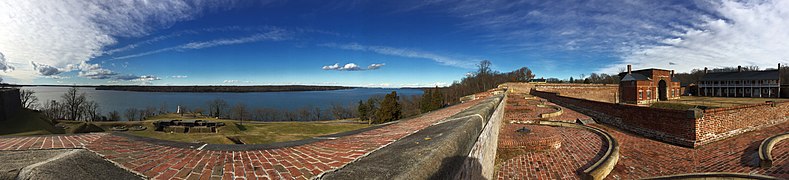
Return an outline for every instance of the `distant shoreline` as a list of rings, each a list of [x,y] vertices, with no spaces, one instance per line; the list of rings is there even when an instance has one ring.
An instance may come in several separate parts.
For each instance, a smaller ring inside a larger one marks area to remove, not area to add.
[[[311,91],[325,91],[349,89],[363,88],[376,89],[412,89],[419,90],[432,89],[435,87],[405,87],[395,88],[373,87],[361,87],[339,86],[323,86],[301,85],[265,85],[243,86],[211,85],[176,86],[151,86],[129,85],[29,85],[7,84],[2,84],[6,87],[69,87],[92,88],[96,90],[121,91],[142,92],[288,92]]]
[[[96,86],[95,89],[98,90],[130,91],[143,92],[285,92],[308,91],[324,91],[348,89],[352,89],[356,87],[332,86],[314,86],[292,85],[286,85],[284,86]]]

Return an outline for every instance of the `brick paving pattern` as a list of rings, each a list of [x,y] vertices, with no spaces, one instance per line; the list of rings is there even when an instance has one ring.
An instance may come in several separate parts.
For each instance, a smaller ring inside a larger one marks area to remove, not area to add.
[[[505,154],[514,153],[515,157],[505,157],[510,155],[499,156],[503,162],[499,164],[495,173],[497,179],[580,179],[582,171],[601,158],[604,153],[603,148],[603,139],[595,133],[582,129],[536,125],[514,124],[508,123],[540,120],[572,122],[579,118],[588,118],[590,117],[563,107],[563,112],[561,116],[544,119],[539,118],[539,114],[553,112],[554,109],[546,107],[536,107],[543,100],[540,98],[524,99],[525,95],[510,94],[508,97],[504,123],[500,131],[499,142],[499,153]],[[533,137],[521,137],[513,131],[522,127],[525,127],[534,131],[524,136],[535,136]],[[556,139],[551,138],[558,136],[560,144],[558,150],[550,147]],[[510,147],[519,145],[534,146],[536,147],[524,147],[519,150],[515,150]],[[536,141],[534,142],[517,142],[519,141]],[[545,103],[551,105],[557,105],[549,102]]]
[[[89,134],[67,135],[21,137],[12,137],[0,138],[0,150],[24,150],[47,149],[79,148],[84,148],[85,145],[93,142],[106,134],[107,133],[93,133]]]
[[[789,179],[789,143],[785,140],[776,144],[772,154],[775,159],[771,168],[762,168],[758,166],[759,159],[757,153],[759,144],[768,137],[789,131],[789,123],[783,123],[774,126],[740,135],[694,149],[676,146],[623,132],[604,125],[594,125],[604,129],[613,136],[620,143],[620,158],[616,166],[606,179],[634,179],[658,176],[689,173],[717,172],[756,173],[780,178]]]
[[[590,117],[567,108],[562,107],[563,112],[561,116],[546,118],[540,118],[540,114],[549,113],[556,111],[555,109],[548,107],[537,107],[536,105],[543,103],[549,105],[561,106],[547,101],[538,97],[528,96],[532,99],[525,99],[527,96],[514,94],[510,94],[507,102],[505,118],[505,122],[517,121],[518,122],[543,120],[567,122],[574,123],[578,119],[589,119]]]
[[[328,171],[339,168],[371,152],[468,108],[478,103],[479,99],[439,110],[411,119],[406,120],[384,127],[336,139],[328,140],[297,146],[265,150],[237,151],[217,151],[180,148],[157,145],[141,141],[137,141],[110,134],[97,134],[31,137],[0,138],[0,149],[8,150],[67,148],[85,148],[95,152],[107,159],[120,165],[132,171],[154,179],[309,179]]]
[[[562,127],[557,127],[541,126],[556,129],[561,135],[561,147],[555,150],[526,152],[513,158],[507,160],[500,164],[496,175],[497,179],[580,179],[582,171],[590,166],[602,157],[603,153],[603,139],[595,133],[582,129]],[[529,128],[535,128],[540,125],[520,125]]]

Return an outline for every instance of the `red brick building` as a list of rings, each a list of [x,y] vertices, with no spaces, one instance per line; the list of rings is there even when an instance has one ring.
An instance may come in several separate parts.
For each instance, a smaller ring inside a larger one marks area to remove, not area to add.
[[[675,99],[679,99],[681,94],[679,81],[676,77],[675,79],[673,70],[655,69],[646,69],[634,71],[631,71],[631,65],[627,65],[627,72],[618,75],[622,78],[619,85],[619,102],[638,104],[648,104],[654,102]]]

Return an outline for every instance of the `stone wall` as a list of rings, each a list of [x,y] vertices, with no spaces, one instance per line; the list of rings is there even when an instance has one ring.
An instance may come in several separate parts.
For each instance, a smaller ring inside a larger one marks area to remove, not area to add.
[[[19,113],[22,108],[21,106],[20,93],[19,89],[12,88],[4,89],[0,89],[0,103],[3,107],[0,107],[0,121],[8,120],[13,117],[18,113]]]
[[[774,104],[770,103],[723,108],[705,110],[702,117],[697,120],[697,145],[705,144],[747,132],[789,121],[789,102],[783,102]]]
[[[614,103],[617,99],[618,85],[589,84],[542,84],[535,86],[535,90],[546,92],[555,92],[560,94],[563,96],[572,97],[591,100],[597,101]]]
[[[333,172],[325,174],[321,179],[449,179],[469,177],[473,179],[480,179],[483,171],[491,169],[490,167],[482,167],[488,164],[474,157],[469,157],[480,135],[504,97],[504,95],[494,95],[461,112],[394,142]],[[486,157],[485,162],[490,158]]]
[[[564,96],[551,92],[545,92],[537,90],[532,90],[532,95],[538,96],[549,100],[553,102],[557,102],[566,107],[583,113],[592,117],[599,122],[607,124],[658,140],[677,145],[689,147],[694,147],[696,138],[696,128],[694,111],[690,111],[663,109],[658,109],[626,104],[617,104]]]

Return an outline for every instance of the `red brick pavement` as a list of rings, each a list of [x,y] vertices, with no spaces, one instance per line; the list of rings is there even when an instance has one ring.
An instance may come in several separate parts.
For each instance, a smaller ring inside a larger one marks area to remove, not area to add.
[[[85,148],[101,155],[105,158],[122,166],[132,171],[154,179],[308,179],[343,166],[369,153],[459,112],[478,103],[479,99],[432,112],[422,116],[406,120],[384,127],[340,138],[291,147],[265,150],[239,151],[218,151],[177,148],[152,144],[146,142],[131,140],[120,136],[101,134],[0,138],[0,149],[8,150],[67,148]]]
[[[554,129],[561,134],[561,147],[555,150],[526,152],[513,158],[507,160],[500,164],[496,173],[496,179],[580,179],[582,171],[601,158],[604,152],[602,151],[603,139],[593,132],[582,129],[563,127],[540,126],[540,128],[550,128]],[[540,125],[519,125],[529,128],[536,128]]]
[[[506,118],[504,122],[517,121],[528,121],[543,120],[556,121],[569,122],[574,123],[576,119],[589,119],[590,117],[567,108],[562,107],[563,112],[561,116],[555,117],[545,118],[547,119],[540,118],[540,114],[553,112],[557,110],[549,107],[537,107],[536,105],[545,100],[541,98],[535,97],[532,99],[524,99],[524,96],[520,95],[509,95],[505,117]],[[545,101],[545,104],[552,105],[561,106],[550,102]]]
[[[14,137],[0,138],[0,150],[23,150],[46,149],[78,148],[83,148],[85,145],[93,142],[106,134],[107,133],[92,133],[90,134],[69,135],[43,136],[19,137]]]
[[[776,144],[772,154],[775,159],[772,167],[768,169],[758,167],[758,156],[756,152],[761,141],[768,137],[789,131],[789,123],[783,123],[767,128],[747,133],[693,149],[671,145],[635,135],[622,132],[616,129],[603,125],[594,125],[604,129],[613,136],[620,143],[620,158],[616,166],[606,179],[633,179],[676,174],[710,172],[721,172],[754,173],[784,178],[789,178],[789,143],[785,140]]]

